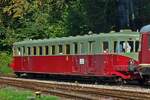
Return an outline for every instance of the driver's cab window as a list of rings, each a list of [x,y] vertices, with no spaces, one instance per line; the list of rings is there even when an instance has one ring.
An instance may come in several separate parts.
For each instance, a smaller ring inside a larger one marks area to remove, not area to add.
[[[114,41],[114,52],[119,53],[128,53],[133,52],[134,48],[134,42],[132,41]]]
[[[123,51],[127,53],[133,52],[134,45],[133,41],[123,41],[122,43],[123,47]]]
[[[134,42],[133,41],[129,41],[127,42],[129,47],[128,50],[129,48],[128,52],[134,52]]]

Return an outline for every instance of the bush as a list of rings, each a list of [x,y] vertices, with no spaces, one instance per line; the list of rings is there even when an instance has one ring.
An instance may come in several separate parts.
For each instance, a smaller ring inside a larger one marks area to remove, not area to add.
[[[12,58],[11,54],[5,53],[6,52],[1,52],[0,55],[0,73],[3,74],[8,74],[12,73],[12,71],[10,67],[9,68],[9,64],[11,61],[11,56]]]

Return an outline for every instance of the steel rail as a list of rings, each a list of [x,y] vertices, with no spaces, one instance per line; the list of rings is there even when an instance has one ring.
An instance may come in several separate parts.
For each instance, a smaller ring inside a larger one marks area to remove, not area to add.
[[[71,98],[71,100],[73,99],[82,100],[98,100],[100,97],[91,96],[90,94],[90,96],[85,93],[79,93],[75,91],[71,91],[65,88],[64,89],[59,87],[59,88],[53,86],[57,86],[58,85],[44,84],[40,82],[36,82],[30,81],[20,80],[20,79],[18,80],[14,78],[0,78],[0,84],[5,84],[17,87],[28,89],[36,91],[40,91],[48,94],[54,95],[65,98]]]
[[[55,82],[51,83],[52,82],[43,81],[39,81],[26,79],[22,79],[10,78],[1,77],[0,79],[0,83],[4,84],[11,85],[19,87],[27,88],[29,89],[41,91],[47,93],[54,94],[54,95],[72,98],[80,99],[93,100],[97,100],[101,98],[103,96],[116,98],[121,99],[130,99],[139,100],[143,99],[146,100],[150,100],[150,93],[146,92],[132,91],[127,90],[111,89],[101,88],[85,86],[77,84],[67,84]]]

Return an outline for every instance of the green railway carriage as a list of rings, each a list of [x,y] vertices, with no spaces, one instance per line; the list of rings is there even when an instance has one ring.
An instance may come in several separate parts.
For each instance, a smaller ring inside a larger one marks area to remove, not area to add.
[[[78,54],[76,55],[93,54],[97,54],[106,52],[109,53],[114,53],[128,56],[136,60],[138,59],[139,41],[139,33],[137,32],[132,32],[129,30],[124,30],[121,32],[116,32],[104,33],[88,35],[80,36],[74,36],[76,37],[69,36],[71,37],[54,38],[39,40],[27,40],[22,42],[18,42],[14,44],[13,49],[14,55],[31,56],[38,56],[45,55],[43,56],[52,55],[71,55]],[[128,45],[130,46],[130,50],[131,51],[127,52],[126,48],[123,48],[123,43],[128,43]],[[118,51],[117,48],[119,48],[120,45],[122,45],[122,50]]]

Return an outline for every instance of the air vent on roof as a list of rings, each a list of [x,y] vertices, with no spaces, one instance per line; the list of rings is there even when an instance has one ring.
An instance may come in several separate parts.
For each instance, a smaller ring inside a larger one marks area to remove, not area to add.
[[[110,31],[110,33],[115,33],[115,31]]]
[[[132,30],[128,29],[123,29],[125,30],[120,30],[120,32],[132,32]]]

